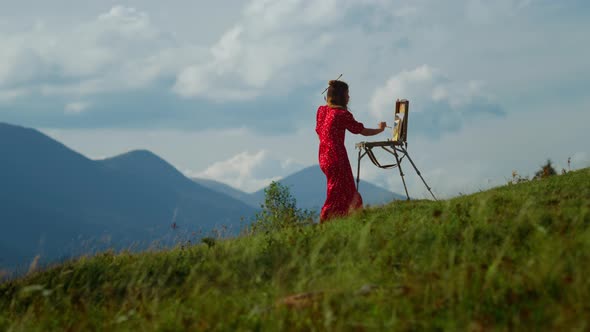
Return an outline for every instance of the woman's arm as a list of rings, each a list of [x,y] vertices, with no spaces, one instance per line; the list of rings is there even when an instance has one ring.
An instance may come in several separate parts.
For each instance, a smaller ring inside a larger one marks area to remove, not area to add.
[[[380,122],[379,124],[379,128],[374,129],[368,128],[364,128],[361,132],[360,134],[364,136],[373,136],[383,132],[386,126],[386,122]]]

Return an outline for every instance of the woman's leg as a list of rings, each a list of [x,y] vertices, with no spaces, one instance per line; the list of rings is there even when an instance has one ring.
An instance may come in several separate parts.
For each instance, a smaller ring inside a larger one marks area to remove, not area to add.
[[[347,206],[345,200],[346,200],[342,195],[346,193],[343,180],[341,174],[341,170],[335,165],[323,169],[326,176],[327,182],[326,199],[320,215],[320,223],[325,222],[335,217],[341,216],[346,214]]]
[[[324,169],[327,179],[327,197],[320,215],[320,224],[332,218],[337,217],[345,216],[352,211],[362,207],[363,204],[361,196],[356,189],[349,164],[348,167],[332,167]]]
[[[355,193],[354,193],[352,201],[350,207],[350,212],[363,208],[363,202],[362,197],[359,192],[355,189]]]

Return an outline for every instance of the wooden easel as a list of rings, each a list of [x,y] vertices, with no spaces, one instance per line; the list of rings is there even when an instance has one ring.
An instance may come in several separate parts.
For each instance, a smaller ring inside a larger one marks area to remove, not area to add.
[[[407,199],[410,200],[401,165],[402,160],[407,157],[411,164],[434,199],[437,200],[435,196],[407,152],[407,130],[409,106],[409,101],[404,99],[400,100],[396,100],[395,117],[395,124],[393,128],[393,133],[392,138],[386,141],[370,142],[360,142],[354,145],[359,149],[358,155],[357,176],[356,182],[358,191],[360,179],[360,163],[362,158],[367,154],[374,165],[380,168],[387,169],[397,167],[403,183]],[[375,156],[372,150],[375,147],[380,147],[391,154],[395,156],[396,164],[381,165]]]

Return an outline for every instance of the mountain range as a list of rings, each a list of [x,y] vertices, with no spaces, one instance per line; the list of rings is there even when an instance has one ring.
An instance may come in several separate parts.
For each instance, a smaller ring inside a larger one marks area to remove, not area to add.
[[[145,249],[156,243],[164,246],[174,244],[180,236],[189,237],[210,236],[214,230],[224,229],[227,235],[235,235],[245,223],[250,222],[264,200],[264,189],[249,194],[216,181],[203,179],[189,179],[170,164],[151,152],[144,150],[133,151],[107,159],[92,160],[34,129],[4,123],[0,124],[0,270],[24,266],[40,255],[40,263],[47,263],[64,258],[106,249]],[[298,207],[318,211],[325,199],[325,177],[317,165],[302,170],[280,180],[296,198]],[[403,197],[361,180],[360,188],[365,204],[379,204]]]
[[[106,247],[125,248],[132,246],[143,249],[158,240],[162,243],[171,242],[180,232],[206,234],[224,225],[237,230],[242,217],[249,217],[255,213],[255,209],[239,200],[202,186],[187,178],[168,163],[149,151],[134,151],[104,160],[91,160],[34,129],[0,123],[0,230],[0,269],[29,262],[38,254],[44,262],[92,250],[100,250]]]
[[[326,198],[326,179],[318,164],[303,169],[280,180],[278,182],[287,187],[292,195],[295,199],[299,208],[311,210],[319,212]],[[246,193],[223,183],[208,179],[193,178],[194,181],[213,190],[220,192],[242,201],[254,207],[259,207],[264,202],[265,196],[264,188],[252,193]],[[406,197],[389,191],[364,180],[360,180],[359,189],[365,205],[378,205],[400,199],[405,199]]]

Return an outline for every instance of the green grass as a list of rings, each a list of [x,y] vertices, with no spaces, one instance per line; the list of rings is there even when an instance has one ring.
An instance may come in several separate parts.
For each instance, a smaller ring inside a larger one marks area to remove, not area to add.
[[[105,254],[70,262],[0,285],[0,331],[93,330],[173,331],[182,330],[349,330],[358,331],[409,330],[563,330],[590,330],[590,172],[590,168],[541,180],[500,187],[484,192],[440,202],[425,201],[395,202],[386,206],[367,209],[348,218],[321,225],[229,240],[217,240],[213,246],[202,244],[160,252]],[[280,300],[292,294],[308,293],[308,301],[299,301],[296,307],[283,304]]]

